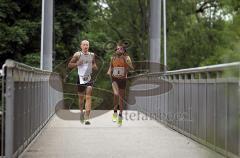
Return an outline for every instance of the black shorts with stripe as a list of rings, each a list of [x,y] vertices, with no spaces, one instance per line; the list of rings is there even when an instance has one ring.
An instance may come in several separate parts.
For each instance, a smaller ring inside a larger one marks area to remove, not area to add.
[[[93,87],[91,86],[93,86],[93,82],[91,79],[88,83],[82,84],[80,84],[79,77],[78,75],[77,78],[77,89],[79,93],[81,93],[85,92],[86,88],[89,86]]]

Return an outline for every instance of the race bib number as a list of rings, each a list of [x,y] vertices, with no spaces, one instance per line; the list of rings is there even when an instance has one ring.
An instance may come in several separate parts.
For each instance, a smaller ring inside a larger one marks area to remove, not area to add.
[[[123,67],[114,67],[113,70],[113,76],[116,77],[124,77],[125,75],[125,68]]]

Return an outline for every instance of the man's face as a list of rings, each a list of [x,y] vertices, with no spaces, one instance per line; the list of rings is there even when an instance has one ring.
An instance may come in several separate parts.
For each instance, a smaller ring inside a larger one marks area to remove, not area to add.
[[[81,46],[80,46],[83,52],[88,52],[89,48],[89,42],[87,41],[82,41],[81,44]]]

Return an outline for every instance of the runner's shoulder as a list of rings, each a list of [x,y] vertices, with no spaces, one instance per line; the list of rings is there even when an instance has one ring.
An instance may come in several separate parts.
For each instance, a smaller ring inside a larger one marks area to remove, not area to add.
[[[91,52],[88,53],[93,57],[95,57],[95,53]]]
[[[78,52],[75,52],[73,56],[73,57],[78,58],[79,58],[81,54],[78,50]]]

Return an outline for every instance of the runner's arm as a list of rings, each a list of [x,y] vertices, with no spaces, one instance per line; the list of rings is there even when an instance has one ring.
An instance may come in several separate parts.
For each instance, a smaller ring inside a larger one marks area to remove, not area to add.
[[[82,64],[81,60],[80,62],[79,59],[75,54],[71,59],[69,63],[68,64],[68,68],[73,69],[73,68],[77,68],[77,66]]]
[[[130,56],[126,56],[126,62],[128,66],[132,71],[134,68],[132,64],[132,62]]]
[[[98,70],[97,63],[96,65],[95,53],[93,57],[92,66],[93,70]]]
[[[111,76],[112,68],[112,63],[111,65],[112,59],[112,57],[109,65],[109,68],[107,72],[107,75]]]

